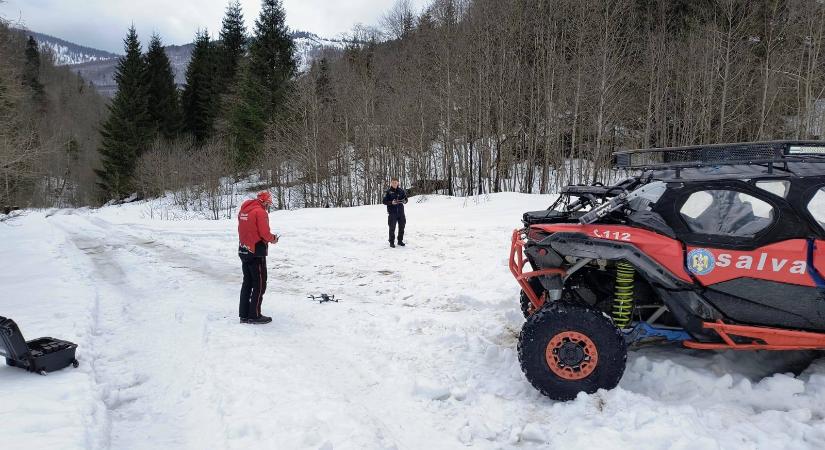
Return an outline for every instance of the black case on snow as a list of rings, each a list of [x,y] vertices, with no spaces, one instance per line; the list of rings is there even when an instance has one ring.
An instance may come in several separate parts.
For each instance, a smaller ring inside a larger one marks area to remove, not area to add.
[[[26,342],[17,325],[13,320],[0,316],[0,357],[5,357],[6,363],[10,366],[22,368],[32,372],[44,374],[62,369],[70,365],[77,367],[78,363],[75,357],[77,345],[73,343],[49,337],[45,337]]]

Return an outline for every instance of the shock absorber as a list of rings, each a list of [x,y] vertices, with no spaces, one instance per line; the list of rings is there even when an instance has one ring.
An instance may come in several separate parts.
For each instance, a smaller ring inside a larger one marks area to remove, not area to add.
[[[634,304],[634,286],[635,270],[634,266],[625,261],[621,261],[616,264],[616,272],[614,302],[612,310],[612,317],[614,322],[618,328],[624,329],[631,323]]]

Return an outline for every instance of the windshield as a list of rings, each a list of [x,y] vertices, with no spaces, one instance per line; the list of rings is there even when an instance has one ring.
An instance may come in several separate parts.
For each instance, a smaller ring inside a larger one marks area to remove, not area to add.
[[[666,184],[661,181],[654,181],[643,186],[630,193],[627,197],[628,207],[634,211],[641,211],[650,210],[653,204],[655,204],[664,193],[666,189]]]

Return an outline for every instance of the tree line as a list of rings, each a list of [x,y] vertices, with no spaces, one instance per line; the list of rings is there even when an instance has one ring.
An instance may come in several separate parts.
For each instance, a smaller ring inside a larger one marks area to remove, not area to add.
[[[396,175],[416,193],[441,192],[452,195],[471,195],[503,191],[552,192],[561,185],[609,179],[613,150],[780,138],[821,138],[825,127],[825,3],[814,0],[436,0],[420,11],[414,10],[408,0],[398,0],[384,15],[379,28],[356,28],[343,48],[328,48],[299,74],[283,8],[279,0],[263,0],[261,13],[248,33],[239,2],[230,3],[216,40],[206,30],[198,31],[183,90],[177,90],[159,37],[153,36],[145,54],[133,29],[127,35],[117,75],[118,91],[100,128],[100,162],[91,161],[86,170],[95,166],[100,200],[178,192],[184,201],[234,193],[233,181],[244,179],[255,188],[273,188],[279,206],[348,206],[378,202],[389,178]],[[37,84],[16,82],[0,90],[0,98],[38,97]],[[27,56],[17,45],[18,71],[10,76],[22,81]],[[26,133],[17,133],[17,148],[26,148]]]
[[[822,138],[825,125],[825,3],[813,0],[435,0],[420,13],[413,10],[408,0],[399,0],[383,19],[381,32],[358,36],[367,44],[350,46],[341,52],[331,51],[295,83],[286,120],[270,125],[267,146],[272,183],[301,191],[306,205],[376,203],[387,178],[396,174],[423,192],[437,188],[448,194],[465,195],[503,191],[552,192],[561,185],[608,179],[614,150],[782,138]]]

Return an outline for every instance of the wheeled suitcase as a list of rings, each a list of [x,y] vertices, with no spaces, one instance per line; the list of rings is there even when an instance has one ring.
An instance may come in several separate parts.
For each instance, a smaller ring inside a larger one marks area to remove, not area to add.
[[[57,371],[71,365],[77,367],[79,363],[76,358],[76,352],[77,344],[49,337],[45,337],[26,342],[17,325],[13,320],[0,316],[0,357],[5,357],[7,365],[21,368],[44,375],[49,372]]]

